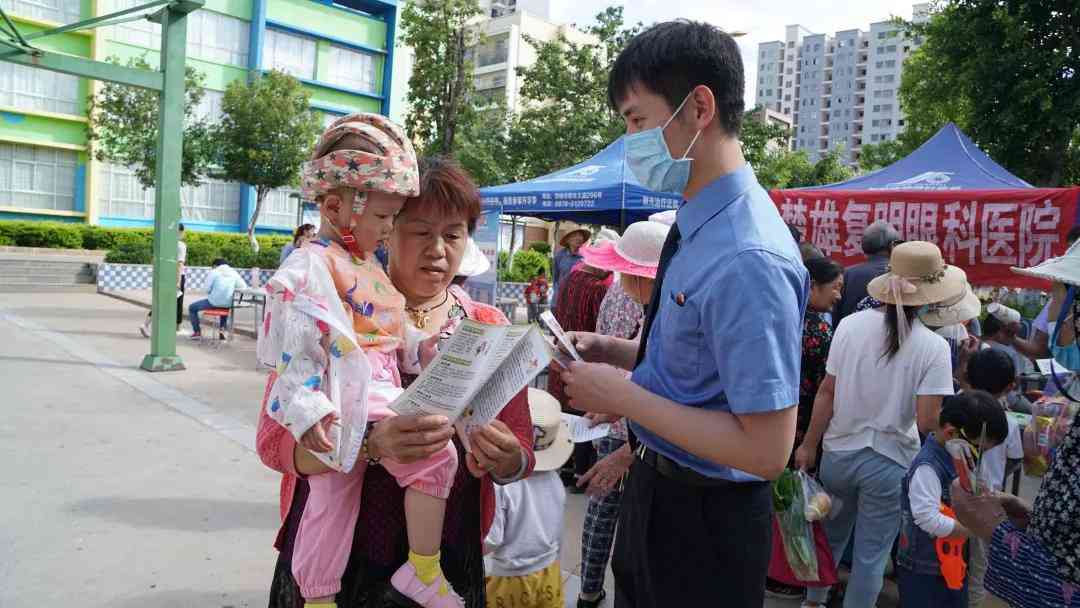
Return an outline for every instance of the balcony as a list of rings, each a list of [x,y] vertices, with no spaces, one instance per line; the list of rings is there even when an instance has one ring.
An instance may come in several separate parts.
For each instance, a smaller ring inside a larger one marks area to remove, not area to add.
[[[869,54],[864,52],[860,52],[857,56],[857,64],[866,64],[869,58]]]

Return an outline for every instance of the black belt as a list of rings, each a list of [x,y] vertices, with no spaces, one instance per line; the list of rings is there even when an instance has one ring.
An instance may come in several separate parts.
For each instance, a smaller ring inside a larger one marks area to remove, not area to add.
[[[674,481],[698,487],[718,487],[734,485],[738,483],[730,480],[709,477],[701,474],[694,470],[679,464],[671,459],[653,450],[641,445],[636,451],[637,456],[640,460],[654,469],[661,475]]]

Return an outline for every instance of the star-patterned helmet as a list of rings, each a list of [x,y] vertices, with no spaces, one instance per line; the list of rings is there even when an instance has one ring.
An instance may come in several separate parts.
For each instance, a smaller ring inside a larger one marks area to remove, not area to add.
[[[302,170],[302,196],[308,200],[314,200],[332,190],[341,187],[352,188],[361,192],[374,191],[411,197],[419,195],[419,176],[414,148],[401,127],[382,115],[371,113],[358,113],[339,118],[329,126],[317,142],[310,161],[304,163]],[[357,135],[366,142],[371,150],[330,150],[346,135]],[[361,194],[358,198],[357,212],[361,211],[365,197]]]

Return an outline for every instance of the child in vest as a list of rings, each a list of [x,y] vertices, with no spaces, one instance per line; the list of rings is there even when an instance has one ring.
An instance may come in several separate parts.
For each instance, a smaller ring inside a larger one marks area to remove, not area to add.
[[[268,414],[334,471],[308,477],[310,493],[300,521],[291,568],[307,606],[334,606],[351,548],[351,540],[360,509],[364,472],[368,466],[383,465],[404,488],[409,558],[392,577],[390,595],[396,605],[432,608],[460,608],[462,604],[441,573],[439,553],[445,507],[457,466],[457,452],[451,444],[426,460],[407,465],[388,460],[369,460],[364,437],[378,421],[393,414],[387,407],[402,392],[398,365],[419,362],[420,340],[404,344],[404,297],[396,291],[373,255],[379,243],[389,237],[394,219],[407,198],[419,194],[417,162],[411,144],[400,127],[378,114],[354,114],[334,121],[321,137],[302,173],[303,198],[319,203],[322,223],[318,239],[293,252],[270,281],[271,304],[260,352],[262,362],[275,361],[277,370],[267,401]]]
[[[565,605],[559,556],[564,516],[566,493],[557,471],[569,459],[574,447],[558,401],[546,392],[531,387],[528,391],[530,411],[534,429],[534,450],[536,465],[531,476],[521,481],[496,487],[496,507],[494,520],[485,542],[488,553],[485,559],[487,608],[561,608]]]
[[[995,397],[1003,410],[1008,410],[1007,403],[1016,386],[1016,370],[1013,361],[1006,353],[993,349],[985,349],[971,355],[967,363],[966,382],[971,389],[984,391]],[[1024,455],[1021,431],[1018,423],[1011,417],[1007,416],[1008,434],[1004,442],[986,451],[982,456],[978,477],[986,482],[989,490],[1002,491],[1007,478],[1020,466]],[[978,607],[986,596],[983,581],[987,567],[986,545],[981,539],[973,538],[969,540],[968,595],[968,606]]]
[[[951,505],[950,486],[958,474],[953,461],[944,444],[951,439],[964,439],[977,450],[986,450],[1005,441],[1008,430],[1004,412],[992,396],[982,391],[972,391],[945,398],[939,420],[939,428],[927,438],[902,483],[901,508],[901,532],[896,562],[902,608],[963,608],[967,606],[966,585],[952,590],[945,578],[936,545],[938,539],[949,538],[959,543],[971,535],[957,520],[942,513],[940,507]],[[980,446],[980,437],[986,437]]]

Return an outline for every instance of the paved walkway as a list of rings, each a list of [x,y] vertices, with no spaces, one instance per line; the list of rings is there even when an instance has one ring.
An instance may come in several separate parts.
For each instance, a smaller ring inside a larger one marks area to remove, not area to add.
[[[0,293],[0,365],[6,385],[5,416],[0,422],[0,550],[0,606],[16,608],[44,605],[125,607],[217,607],[264,606],[276,555],[271,545],[278,522],[278,477],[259,462],[253,451],[254,429],[266,375],[255,368],[254,341],[242,336],[222,348],[208,348],[180,338],[178,348],[188,370],[153,375],[136,369],[150,345],[137,331],[145,313],[140,306],[94,293]],[[575,604],[584,498],[570,495],[561,561],[566,571],[568,607]],[[878,606],[895,606],[895,589],[889,584]],[[796,607],[799,603],[769,601],[766,608]],[[254,320],[241,317],[241,328]]]

